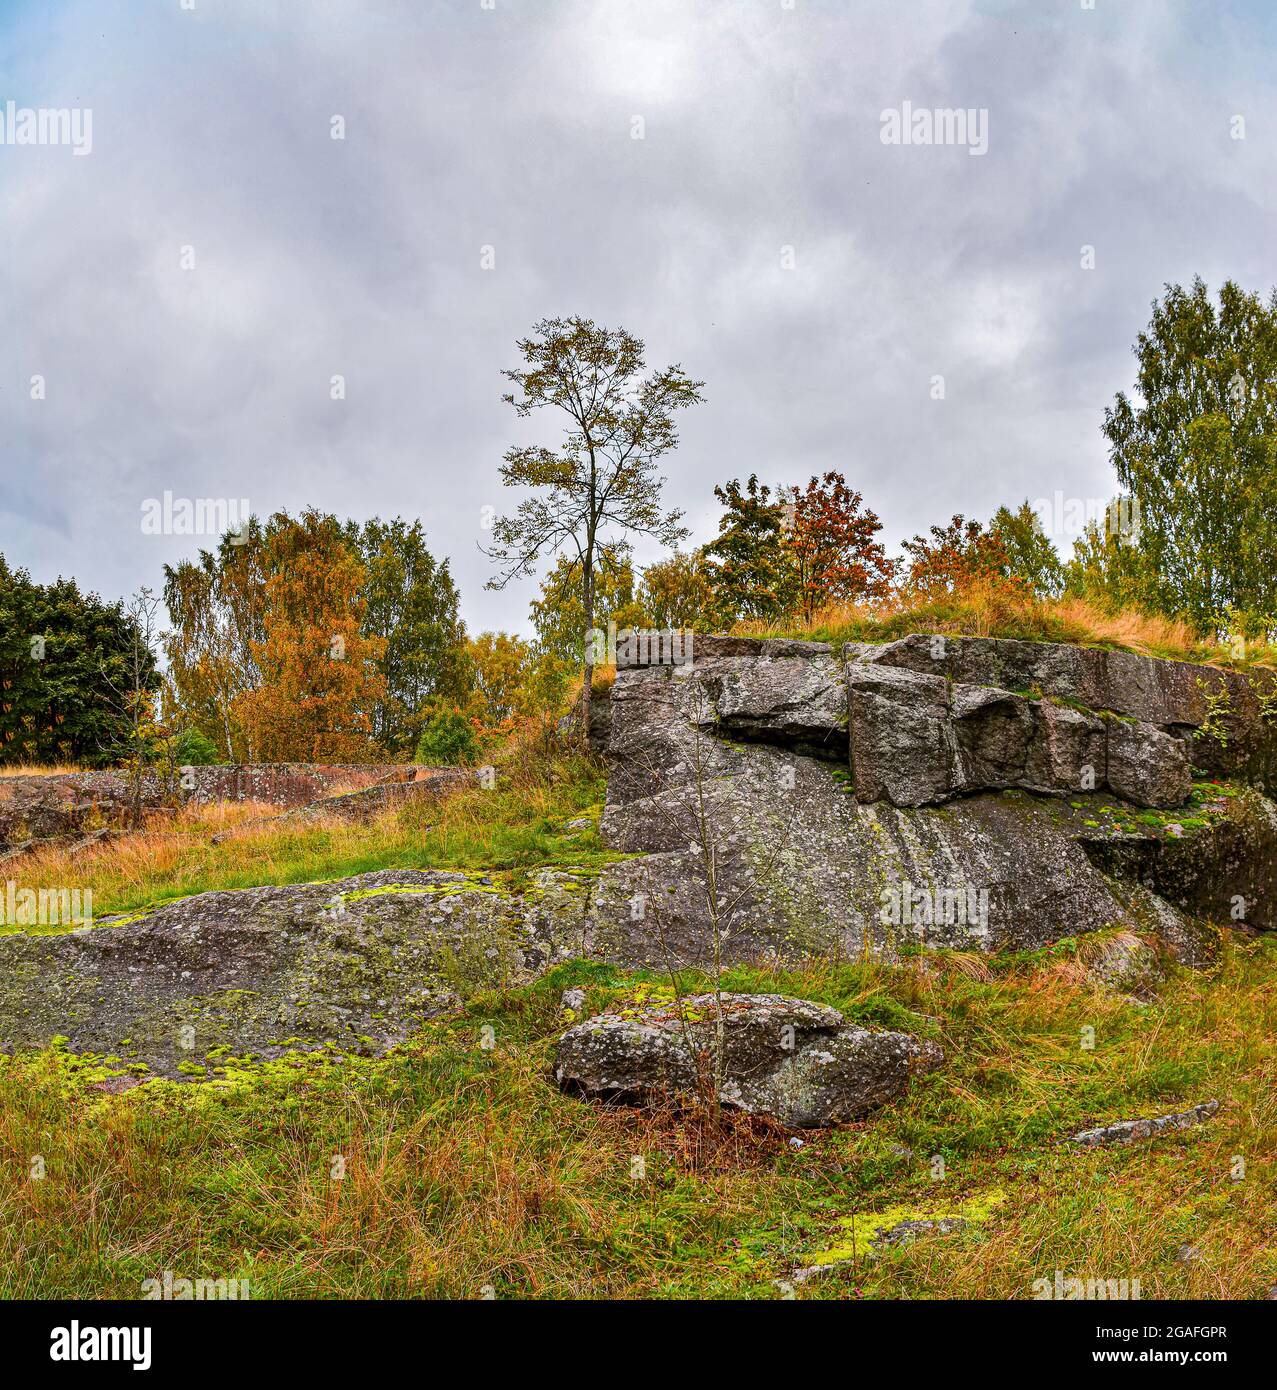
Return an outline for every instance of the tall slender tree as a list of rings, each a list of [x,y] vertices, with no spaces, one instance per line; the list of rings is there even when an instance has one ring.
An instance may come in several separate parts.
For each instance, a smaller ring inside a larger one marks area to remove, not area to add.
[[[646,375],[644,342],[622,328],[608,329],[582,317],[541,320],[517,346],[525,366],[503,372],[515,389],[503,397],[522,419],[549,407],[567,416],[564,438],[556,450],[540,444],[511,447],[499,471],[504,485],[532,490],[512,514],[496,519],[488,554],[498,569],[488,588],[503,589],[512,579],[534,573],[542,558],[566,551],[579,565],[582,611],[587,631],[595,627],[596,574],[601,548],[632,535],[650,536],[671,547],[686,535],[679,510],[665,510],[660,496],[665,479],[657,474],[658,462],[678,445],[674,412],[702,401],[703,382],[693,380],[676,364]],[[585,643],[581,727],[586,724],[594,655],[591,643]]]

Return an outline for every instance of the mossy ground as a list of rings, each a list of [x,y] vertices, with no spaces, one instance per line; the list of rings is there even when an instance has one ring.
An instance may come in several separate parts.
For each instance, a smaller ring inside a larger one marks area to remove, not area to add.
[[[11,1297],[138,1297],[142,1279],[159,1276],[247,1278],[253,1297],[567,1297],[1031,1298],[1034,1278],[1068,1275],[1140,1278],[1143,1297],[1260,1297],[1277,1276],[1277,939],[1232,937],[1211,974],[1176,973],[1148,1008],[1115,1001],[1075,981],[1059,951],[1004,959],[938,955],[893,968],[869,964],[813,965],[801,971],[734,970],[729,989],[786,992],[829,1002],[860,1023],[905,1028],[943,1043],[946,1064],[868,1122],[790,1143],[791,1135],[738,1119],[717,1130],[687,1116],[601,1109],[559,1094],[549,1073],[565,987],[584,986],[588,1011],[623,1002],[660,981],[585,962],[562,967],[534,986],[483,995],[382,1060],[299,1054],[267,1065],[240,1065],[228,1056],[216,1084],[149,1083],[115,1096],[100,1089],[112,1067],[54,1051],[0,1060],[0,1292]],[[1178,1110],[1214,1096],[1223,1102],[1215,1121],[1126,1149],[1081,1151],[1061,1143],[1066,1134],[1095,1123]],[[869,1256],[859,1238],[883,1220],[974,1213],[974,1227]],[[849,1262],[823,1277],[785,1290],[788,1272],[854,1243]]]

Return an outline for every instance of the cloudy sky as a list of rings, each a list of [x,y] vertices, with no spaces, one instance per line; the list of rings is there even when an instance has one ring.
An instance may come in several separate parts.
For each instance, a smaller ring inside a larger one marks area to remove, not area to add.
[[[502,450],[531,436],[500,397],[515,342],[539,317],[580,313],[644,337],[650,366],[676,361],[706,383],[707,403],[685,414],[667,489],[701,540],[714,532],[713,483],[754,471],[771,482],[840,469],[882,516],[890,544],[958,511],[981,517],[1025,498],[1103,498],[1114,489],[1100,427],[1104,405],[1132,381],[1131,345],[1164,281],[1234,279],[1265,294],[1277,280],[1277,8],[1271,4],[1090,0],[5,0],[0,9],[0,104],[91,111],[91,146],[0,146],[5,332],[0,337],[0,552],[44,581],[66,572],[110,598],[161,580],[161,567],[209,541],[141,532],[146,498],[247,498],[258,513],[310,504],[345,515],[421,516],[435,552],[451,556],[470,627],[525,628],[530,589],[484,592],[483,508],[510,506],[496,475]],[[986,110],[987,146],[884,144],[884,110]]]

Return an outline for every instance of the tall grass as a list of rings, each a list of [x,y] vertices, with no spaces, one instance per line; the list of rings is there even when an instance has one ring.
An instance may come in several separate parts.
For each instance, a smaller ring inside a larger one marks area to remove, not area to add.
[[[946,1063],[868,1121],[790,1143],[784,1131],[742,1120],[709,1139],[689,1116],[605,1109],[559,1094],[550,1072],[565,985],[585,987],[589,1013],[631,998],[633,978],[599,963],[563,966],[535,986],[484,995],[381,1061],[304,1056],[228,1071],[222,1084],[150,1083],[117,1096],[101,1090],[100,1069],[57,1052],[0,1059],[0,1296],[137,1298],[144,1278],[247,1278],[253,1298],[398,1297],[777,1297],[790,1272],[833,1250],[843,1262],[833,1273],[793,1287],[797,1298],[1032,1298],[1034,1278],[1140,1278],[1142,1297],[1258,1298],[1277,1281],[1277,950],[1270,941],[1230,942],[1213,977],[1178,975],[1153,1007],[1139,1009],[1070,980],[1052,952],[976,972],[853,964],[733,971],[728,987],[796,994],[830,1003],[864,1024],[903,1026],[941,1041]],[[1214,1095],[1222,1108],[1211,1123],[1124,1149],[1084,1151],[1065,1144],[1067,1134],[1095,1122],[1176,1111]],[[972,1229],[874,1255],[852,1237],[881,1213],[916,1218],[980,1211]],[[42,1157],[44,1178],[29,1178],[34,1155]],[[478,1045],[486,1023],[497,1046]]]
[[[599,806],[605,793],[602,764],[584,753],[545,754],[522,743],[511,746],[497,762],[496,784],[490,791],[471,783],[432,798],[393,804],[367,823],[345,821],[334,816],[279,817],[276,808],[248,803],[223,803],[152,816],[144,831],[113,837],[74,852],[67,846],[40,847],[6,863],[7,875],[26,887],[92,888],[95,915],[130,911],[201,891],[334,879],[372,870],[414,868],[520,870],[569,858],[588,865],[602,856],[595,833],[564,834],[563,822]],[[213,837],[233,832],[216,844]]]
[[[41,764],[12,764],[0,766],[0,779],[33,776],[46,777],[81,773],[88,770],[81,766],[72,764],[45,765]]]

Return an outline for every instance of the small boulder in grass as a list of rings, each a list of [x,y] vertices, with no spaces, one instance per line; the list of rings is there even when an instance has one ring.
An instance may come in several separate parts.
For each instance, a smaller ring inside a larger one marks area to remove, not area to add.
[[[1147,1002],[1156,997],[1158,987],[1165,978],[1157,953],[1149,944],[1130,931],[1120,930],[1115,932],[1098,934],[1092,939],[1084,939],[1079,948],[1079,957],[1088,978],[1110,990],[1126,995],[1139,1002]]]
[[[859,1119],[904,1092],[913,1077],[938,1067],[943,1059],[939,1046],[899,1032],[878,1032],[848,1024],[838,1010],[809,1001],[776,995],[722,994],[722,1055],[719,1103],[753,1115],[768,1116],[791,1128],[818,1128]],[[706,994],[617,1014],[602,1014],[571,1027],[560,1038],[555,1065],[555,1078],[564,1090],[599,1100],[641,1104],[697,1095],[713,1076],[719,1024],[717,996]]]

